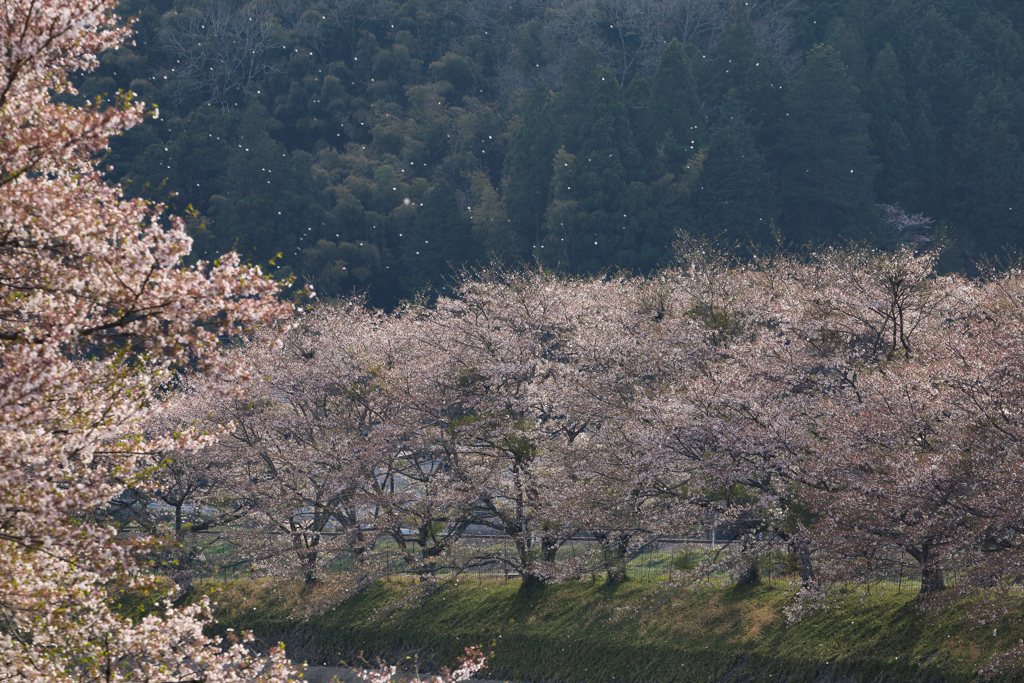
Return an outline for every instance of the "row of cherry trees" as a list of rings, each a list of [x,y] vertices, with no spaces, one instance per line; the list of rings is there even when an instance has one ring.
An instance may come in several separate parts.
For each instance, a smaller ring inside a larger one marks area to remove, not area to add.
[[[298,319],[281,347],[269,346],[261,334],[235,351],[254,371],[238,396],[209,393],[203,376],[182,387],[166,417],[178,425],[212,430],[235,424],[233,434],[204,449],[171,453],[163,475],[196,529],[222,518],[222,533],[267,567],[290,565],[310,582],[325,581],[347,593],[379,577],[385,551],[402,550],[406,570],[429,580],[439,572],[497,560],[521,575],[527,586],[604,568],[610,582],[624,581],[626,563],[656,538],[726,530],[738,552],[728,553],[741,580],[752,580],[757,553],[783,547],[799,567],[808,595],[839,581],[872,581],[909,556],[920,564],[923,593],[945,589],[944,568],[959,567],[958,591],[986,585],[991,597],[1020,578],[1022,340],[1024,336],[1024,273],[1012,270],[980,280],[934,275],[932,255],[846,250],[740,265],[697,244],[682,249],[681,266],[652,278],[563,279],[548,273],[483,272],[469,277],[433,306],[413,302],[391,316],[367,310],[357,302],[321,307]],[[512,556],[467,547],[462,536],[483,526],[515,547]],[[567,562],[556,551],[577,534],[591,534],[599,550]],[[348,571],[326,571],[336,561]]]

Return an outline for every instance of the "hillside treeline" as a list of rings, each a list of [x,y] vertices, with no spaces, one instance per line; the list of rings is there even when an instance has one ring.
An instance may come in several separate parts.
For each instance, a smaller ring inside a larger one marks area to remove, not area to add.
[[[223,436],[217,443],[162,454],[153,487],[127,489],[108,511],[123,528],[174,538],[167,566],[183,585],[207,570],[202,554],[232,548],[223,561],[282,580],[297,576],[338,590],[317,593],[327,601],[367,587],[385,574],[408,573],[430,589],[472,567],[497,563],[530,585],[604,572],[610,584],[626,580],[626,564],[659,538],[717,535],[731,540],[727,551],[693,571],[733,570],[744,581],[755,581],[758,555],[784,551],[812,601],[830,588],[890,576],[909,564],[921,573],[921,592],[973,599],[974,615],[990,615],[1016,600],[1021,551],[1021,394],[1024,276],[1017,270],[979,280],[934,274],[934,255],[827,249],[808,260],[786,257],[742,267],[710,249],[685,253],[686,265],[649,278],[574,278],[493,271],[468,278],[432,307],[412,302],[390,315],[369,311],[357,301],[313,309],[280,334],[268,329],[236,350],[230,376],[191,378],[169,400],[160,428]],[[593,538],[592,551],[567,553],[570,538]],[[493,545],[466,539],[482,530],[492,533]],[[210,390],[233,381],[237,393]]]
[[[677,233],[716,236],[742,251],[861,241],[888,248],[905,241],[942,239],[950,244],[941,266],[945,270],[969,268],[981,257],[1019,248],[1024,176],[1020,144],[1024,131],[1024,46],[1018,33],[1024,14],[1017,4],[989,0],[451,0],[123,0],[121,13],[137,18],[135,45],[104,54],[101,67],[80,84],[83,97],[110,96],[121,88],[160,106],[160,117],[114,141],[111,178],[128,182],[130,193],[171,201],[189,220],[200,258],[235,248],[247,259],[312,282],[324,297],[367,290],[372,303],[389,307],[428,284],[441,285],[456,265],[482,263],[496,256],[508,264],[540,264],[576,275],[611,269],[647,273],[669,262]]]

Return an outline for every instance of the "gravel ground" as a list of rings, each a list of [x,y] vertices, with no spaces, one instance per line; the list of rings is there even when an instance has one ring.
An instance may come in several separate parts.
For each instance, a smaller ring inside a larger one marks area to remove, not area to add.
[[[335,676],[343,683],[361,683],[362,679],[358,678],[351,670],[345,667],[313,666],[308,666],[303,679],[312,683],[329,683]]]
[[[305,673],[304,680],[310,683],[330,683],[335,676],[343,683],[362,683],[362,679],[358,678],[351,669],[344,667],[314,666],[309,666]],[[471,680],[477,683],[506,683],[502,681],[489,681],[475,678]],[[398,680],[402,679],[403,675],[399,673]],[[415,679],[409,676],[410,681]]]

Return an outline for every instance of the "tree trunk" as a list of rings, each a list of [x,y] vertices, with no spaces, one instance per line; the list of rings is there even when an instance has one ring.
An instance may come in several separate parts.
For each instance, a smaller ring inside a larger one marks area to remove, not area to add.
[[[606,581],[605,585],[610,587],[622,584],[628,581],[628,577],[626,564],[624,563],[613,564],[609,564],[606,571]]]
[[[557,553],[561,545],[556,538],[544,536],[541,540],[541,556],[543,561],[551,563],[555,562],[557,557]]]
[[[606,586],[620,585],[628,580],[627,567],[627,555],[629,536],[621,536],[613,538],[611,534],[602,532],[593,534],[602,552],[602,562],[606,571]]]
[[[544,580],[538,576],[525,570],[520,573],[521,579],[521,583],[520,590],[525,591],[537,589],[545,585]]]
[[[740,576],[737,581],[737,587],[752,586],[759,585],[761,581],[759,569],[756,559],[751,559],[747,567]]]
[[[920,594],[926,594],[940,592],[946,589],[943,570],[939,567],[922,567]]]
[[[177,567],[170,573],[178,589],[177,598],[180,599],[190,594],[193,588],[194,574],[192,569],[193,561],[193,553],[186,548],[186,535],[184,527],[182,510],[183,502],[177,502],[174,507],[175,511],[175,533],[176,547],[174,553],[174,557]]]
[[[304,566],[303,571],[305,586],[311,586],[317,583],[316,569],[318,554],[318,550],[311,549],[306,551],[302,560]]]
[[[182,511],[182,507],[183,503],[179,503],[175,505],[175,531],[176,541],[179,543],[183,543],[184,539],[184,535]]]
[[[292,535],[292,545],[301,566],[304,579],[305,585],[310,586],[317,583],[317,578],[316,573],[318,557],[319,534],[314,534],[312,539],[307,543],[304,532],[299,532]]]
[[[807,585],[815,578],[815,574],[811,559],[810,549],[806,541],[802,539],[794,539],[789,543],[790,551],[795,561],[802,585]]]
[[[521,533],[514,536],[514,540],[519,558],[520,564],[521,590],[529,590],[544,585],[545,581],[542,577],[535,573],[537,569],[535,565],[535,552],[531,543],[526,540],[526,535]]]
[[[613,586],[620,585],[628,581],[628,559],[627,555],[629,539],[628,536],[620,536],[616,541],[612,541],[605,549],[606,577],[606,586]]]
[[[436,576],[436,562],[427,561],[425,557],[416,571],[419,577],[420,583],[427,583],[433,580]],[[420,554],[424,555],[427,553],[423,552]]]
[[[944,575],[942,568],[933,561],[930,544],[926,543],[918,547],[910,547],[905,550],[919,563],[922,572],[920,594],[926,594],[939,592],[945,590]]]

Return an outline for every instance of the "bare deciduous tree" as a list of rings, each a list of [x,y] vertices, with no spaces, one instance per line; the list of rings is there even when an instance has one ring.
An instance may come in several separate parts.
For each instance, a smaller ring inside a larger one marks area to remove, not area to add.
[[[665,16],[673,29],[674,37],[684,44],[694,42],[704,47],[711,35],[719,30],[724,20],[728,10],[728,2],[724,0],[681,0],[668,4]]]
[[[195,92],[202,93],[210,104],[216,104],[226,108],[237,102],[238,97],[255,93],[258,82],[270,69],[265,60],[267,50],[281,46],[273,37],[275,7],[267,0],[256,0],[246,3],[235,0],[199,0],[165,19],[162,32],[165,49],[176,61],[171,74],[178,84],[176,95],[178,101]]]
[[[608,25],[600,27],[612,38],[604,43],[603,50],[615,67],[619,80],[620,86],[624,87],[630,74],[637,73],[647,77],[656,69],[667,40],[667,32],[664,17],[670,3],[665,0],[606,0],[599,5],[599,15]]]
[[[748,3],[758,42],[763,51],[772,57],[786,70],[790,72],[796,69],[800,62],[799,56],[790,54],[794,32],[792,25],[792,17],[798,8],[799,0],[752,0]]]

